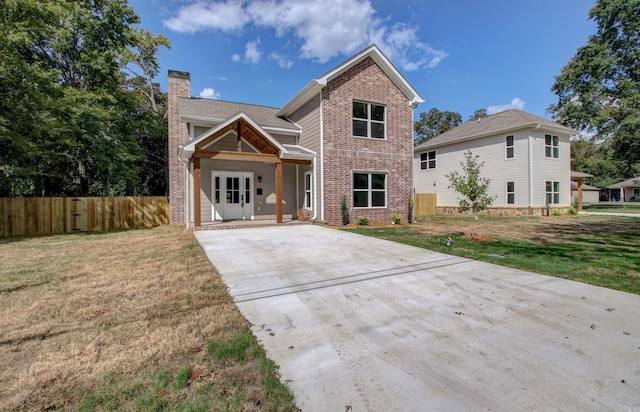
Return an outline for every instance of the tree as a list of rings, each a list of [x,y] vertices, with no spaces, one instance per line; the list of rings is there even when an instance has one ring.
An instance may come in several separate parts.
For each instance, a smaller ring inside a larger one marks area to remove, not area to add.
[[[479,155],[475,155],[469,150],[464,153],[465,161],[460,163],[462,169],[462,173],[455,171],[449,174],[445,175],[450,181],[449,189],[453,189],[458,193],[464,197],[458,198],[461,211],[465,211],[472,210],[472,218],[474,222],[477,218],[477,212],[485,209],[491,205],[497,196],[491,196],[487,194],[491,180],[480,176],[480,170],[485,163],[479,161]],[[473,224],[472,226],[472,235],[473,233]]]
[[[629,176],[637,176],[640,172],[640,168],[636,168],[628,169],[625,163],[620,160],[613,157],[611,148],[609,142],[604,142],[600,144],[582,139],[578,139],[571,142],[571,148],[572,170],[587,173],[594,176],[585,179],[585,183],[598,187],[602,189],[610,185],[625,179]]]
[[[477,120],[478,119],[483,118],[488,116],[487,111],[485,108],[481,108],[481,109],[476,110],[469,118],[467,121]]]
[[[640,0],[599,0],[589,13],[589,18],[597,22],[597,32],[590,37],[586,45],[578,49],[575,55],[562,69],[551,89],[558,97],[558,102],[547,109],[557,121],[576,129],[593,132],[597,141],[611,140],[611,147],[615,157],[622,160],[631,167],[640,160]]]
[[[419,120],[414,122],[414,145],[416,146],[463,123],[460,113],[447,111],[442,112],[435,108],[431,108],[428,113],[422,112],[419,116]]]
[[[158,67],[155,54],[160,46],[168,46],[168,39],[135,28],[139,18],[125,0],[0,0],[0,146],[0,196],[162,194],[166,192],[163,175],[165,168],[164,144],[165,128],[163,95],[150,79],[157,74]],[[123,69],[139,66],[146,77],[128,79]]]

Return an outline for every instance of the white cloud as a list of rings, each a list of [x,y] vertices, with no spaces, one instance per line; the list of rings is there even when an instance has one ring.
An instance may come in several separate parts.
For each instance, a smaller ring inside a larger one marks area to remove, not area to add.
[[[258,49],[258,45],[260,42],[259,38],[255,41],[251,42],[247,42],[245,46],[245,61],[252,63],[259,63],[261,59],[261,53]]]
[[[176,16],[163,22],[166,26],[175,31],[191,33],[208,30],[219,30],[225,32],[239,31],[248,27],[273,29],[278,37],[292,34],[299,43],[298,57],[323,63],[336,56],[351,54],[375,42],[391,60],[404,70],[408,71],[436,67],[447,55],[444,51],[435,49],[420,40],[415,29],[405,24],[385,25],[385,22],[375,17],[376,11],[369,0],[316,0],[312,2],[305,0],[251,0],[242,2],[238,0],[222,0],[207,3],[199,1],[180,9]],[[291,67],[291,58],[274,52],[268,56],[284,68]],[[261,59],[256,43],[251,50],[246,49],[244,61],[255,63]],[[240,56],[233,55],[232,59],[239,62]]]
[[[293,61],[289,59],[285,56],[275,52],[274,52],[269,55],[269,58],[276,61],[281,68],[289,69],[293,65]]]
[[[522,110],[524,107],[526,102],[517,97],[507,104],[498,105],[494,106],[487,106],[487,114],[491,115],[497,113],[512,109],[518,109]]]
[[[426,68],[434,68],[447,56],[446,52],[434,49],[426,43],[420,41],[416,33],[415,29],[411,28],[404,24],[396,24],[389,28],[377,24],[370,31],[369,37],[372,43],[376,43],[389,58],[393,62],[400,66],[403,70],[410,71]]]
[[[221,96],[219,92],[212,88],[203,88],[203,90],[199,92],[199,97],[203,98],[212,99],[216,99],[214,100],[220,99]]]
[[[220,30],[226,32],[236,31],[242,29],[249,19],[243,8],[243,2],[236,0],[227,0],[225,1],[208,3],[200,1],[184,7],[179,10],[177,16],[171,18],[163,22],[165,26],[177,32],[193,34],[200,31],[211,30]]]
[[[240,62],[241,60],[241,56],[237,54],[233,54],[235,55],[232,55],[232,61],[235,62]]]

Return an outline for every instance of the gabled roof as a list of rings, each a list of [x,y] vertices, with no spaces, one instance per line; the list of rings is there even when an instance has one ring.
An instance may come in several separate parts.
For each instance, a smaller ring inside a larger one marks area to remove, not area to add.
[[[506,133],[521,129],[525,129],[529,128],[533,129],[539,126],[544,129],[566,134],[573,135],[578,134],[579,132],[555,122],[546,119],[523,111],[518,109],[513,109],[491,115],[475,120],[468,121],[417,146],[414,150],[418,151],[493,135],[501,133]]]
[[[640,187],[640,177],[636,177],[608,186],[607,185],[607,189],[619,189],[623,187]]]
[[[593,186],[585,184],[583,184],[582,187],[583,191],[600,191],[600,188]],[[571,181],[571,189],[573,190],[577,190],[578,186],[578,182],[575,181]]]
[[[384,55],[375,44],[368,47],[325,74],[319,78],[313,80],[277,112],[277,115],[285,117],[294,112],[315,96],[332,80],[336,78],[349,69],[368,57],[372,58],[375,62],[392,81],[403,93],[407,98],[413,108],[424,101],[418,93],[407,81],[393,65],[385,55]]]
[[[183,121],[199,123],[206,125],[214,125],[224,121],[230,117],[240,112],[244,113],[248,117],[263,128],[273,131],[291,132],[300,133],[300,128],[293,123],[277,116],[278,108],[209,99],[199,98],[190,98],[178,97],[177,101],[180,118]]]
[[[248,126],[254,132],[260,136],[265,147],[270,147],[272,151],[277,151],[276,155],[280,156],[284,153],[289,152],[282,145],[267,132],[244,113],[240,112],[235,114],[213,128],[204,133],[197,138],[184,145],[179,147],[179,157],[186,161],[191,157],[200,146],[209,144],[208,142],[213,136],[220,135],[220,136],[233,130],[237,121],[240,121]]]

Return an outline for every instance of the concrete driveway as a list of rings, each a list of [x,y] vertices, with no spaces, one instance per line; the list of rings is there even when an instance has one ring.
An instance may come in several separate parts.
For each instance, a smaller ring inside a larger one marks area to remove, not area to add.
[[[620,292],[447,255],[318,226],[298,225],[291,226],[196,232],[196,236],[212,262],[222,276],[242,313],[253,325],[253,331],[280,369],[282,379],[289,384],[302,411],[550,411],[640,411],[640,296]]]

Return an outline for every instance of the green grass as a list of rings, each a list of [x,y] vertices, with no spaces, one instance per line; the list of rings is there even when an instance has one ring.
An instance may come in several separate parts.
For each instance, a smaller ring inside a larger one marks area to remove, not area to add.
[[[489,242],[470,240],[456,234],[435,236],[422,233],[416,226],[362,228],[344,229],[351,232],[376,237],[440,252],[548,275],[579,281],[590,284],[633,293],[640,294],[640,238],[637,232],[607,233],[606,228],[597,233],[573,233],[541,243],[500,238]],[[453,247],[447,247],[445,239],[449,236],[455,241]]]
[[[583,210],[586,212],[601,212],[624,213],[636,213],[640,214],[640,202],[599,202],[601,203],[587,204],[583,205]]]
[[[277,364],[267,358],[266,353],[249,330],[243,330],[230,339],[207,340],[207,351],[213,363],[213,373],[207,379],[212,384],[204,385],[201,377],[194,382],[190,381],[193,371],[188,364],[174,370],[153,368],[130,376],[112,373],[105,376],[102,382],[94,392],[84,396],[77,409],[81,411],[110,411],[129,410],[152,411],[205,411],[214,410],[227,411],[246,410],[248,404],[253,404],[256,410],[283,411],[297,410],[287,386],[280,381]],[[252,385],[251,375],[257,375],[261,386]],[[264,403],[256,403],[256,399],[264,399]]]

